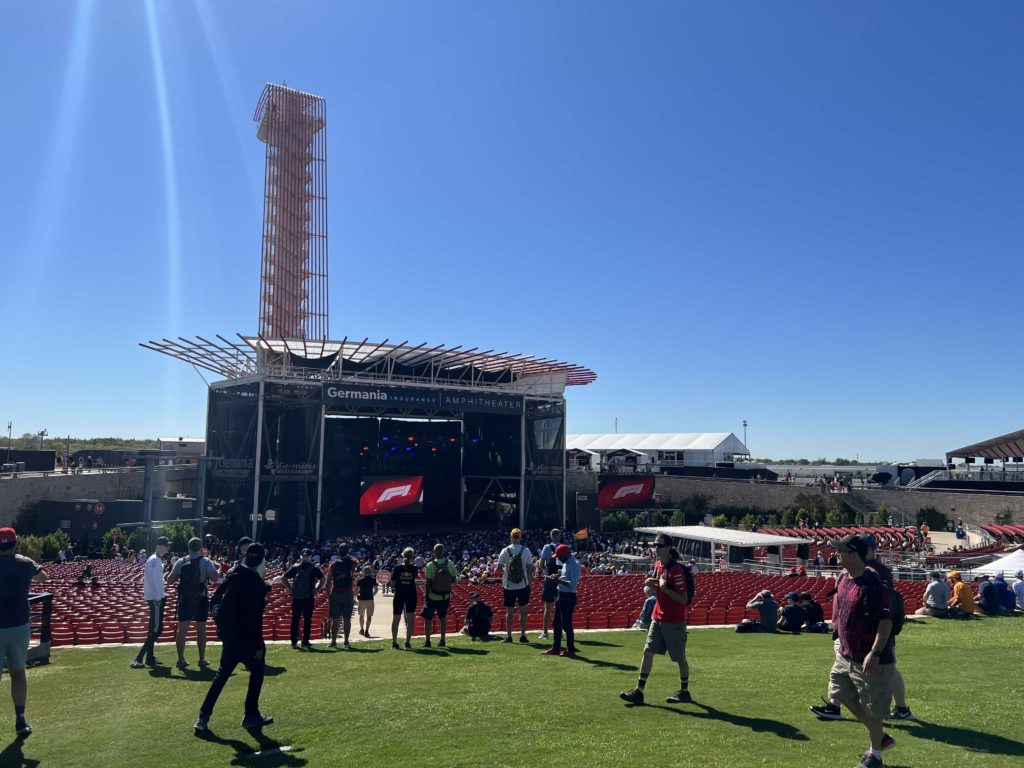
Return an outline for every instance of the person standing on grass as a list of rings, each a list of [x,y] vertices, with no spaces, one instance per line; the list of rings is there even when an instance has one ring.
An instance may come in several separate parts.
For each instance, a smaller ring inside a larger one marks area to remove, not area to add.
[[[42,567],[29,558],[15,553],[17,538],[15,529],[3,526],[0,530],[0,676],[5,662],[11,678],[11,695],[15,711],[15,729],[18,737],[26,737],[32,733],[32,728],[28,723],[25,716],[27,693],[26,665],[31,633],[29,594],[31,583],[44,581],[48,578]]]
[[[163,558],[169,550],[169,539],[161,535],[156,541],[154,552],[145,562],[144,575],[144,598],[149,608],[149,618],[147,638],[140,649],[136,658],[130,665],[134,670],[149,666],[156,666],[158,662],[154,654],[155,644],[163,628],[163,618],[166,601]]]
[[[561,543],[556,549],[556,557],[560,565],[560,572],[547,578],[557,583],[558,595],[555,606],[553,645],[541,653],[545,655],[556,655],[573,658],[577,653],[574,641],[573,614],[577,601],[577,590],[581,574],[581,565],[573,556],[569,547]],[[561,642],[564,630],[566,639],[566,650],[561,650]]]
[[[177,606],[178,627],[176,637],[176,646],[178,658],[176,668],[183,670],[189,666],[184,654],[189,626],[194,620],[197,630],[197,643],[199,656],[198,667],[203,668],[210,666],[205,657],[207,639],[206,630],[209,604],[208,583],[217,581],[218,575],[216,566],[207,558],[202,555],[202,541],[194,536],[188,543],[189,557],[178,559],[167,578],[167,585],[179,582]]]
[[[219,667],[200,709],[199,716],[193,727],[196,736],[205,737],[209,729],[208,724],[219,696],[238,664],[243,664],[250,673],[242,728],[259,729],[273,723],[273,718],[262,714],[259,707],[259,700],[264,678],[266,649],[262,626],[267,594],[271,588],[264,582],[265,554],[262,545],[252,544],[236,569],[225,579],[226,586],[213,606],[215,619],[223,645]]]
[[[670,658],[678,664],[680,683],[679,689],[666,699],[666,703],[685,703],[693,701],[688,689],[689,677],[689,668],[685,653],[687,637],[688,606],[690,601],[691,591],[689,584],[691,577],[680,562],[680,554],[672,544],[671,537],[660,533],[655,540],[656,560],[653,577],[645,580],[645,585],[655,589],[656,603],[646,641],[637,685],[632,691],[619,693],[620,698],[634,705],[643,705],[644,693],[655,655],[669,654]]]
[[[895,670],[895,655],[891,635],[892,623],[889,592],[877,572],[866,567],[868,544],[863,537],[853,534],[834,543],[845,572],[838,581],[833,616],[838,649],[830,675],[829,700],[846,706],[869,732],[870,744],[868,751],[862,754],[858,768],[880,768],[883,764],[881,753],[896,743],[884,730],[884,720],[889,714]]]
[[[444,554],[444,545],[438,542],[433,549],[433,558],[426,566],[425,572],[426,590],[426,599],[422,614],[425,626],[425,639],[423,648],[431,648],[430,640],[432,619],[436,612],[440,622],[440,636],[439,647],[444,647],[446,643],[447,612],[450,605],[452,587],[457,577],[457,572],[453,563]]]
[[[350,647],[351,618],[354,606],[354,597],[353,588],[355,575],[358,564],[349,554],[348,547],[342,544],[338,549],[338,558],[332,561],[328,569],[327,577],[324,581],[324,589],[329,590],[330,648],[337,648],[337,638],[340,624],[343,630],[343,646],[347,651]]]
[[[513,528],[510,534],[510,544],[499,553],[497,571],[503,575],[503,602],[506,609],[506,637],[503,642],[508,643],[513,642],[512,634],[515,606],[519,604],[520,632],[520,643],[527,643],[527,607],[530,596],[529,570],[533,563],[533,558],[530,550],[521,544],[522,534],[521,528]]]
[[[550,622],[553,617],[555,602],[557,598],[557,583],[545,577],[559,573],[560,567],[554,552],[561,542],[561,532],[558,528],[550,530],[550,540],[542,549],[539,558],[539,568],[543,581],[542,601],[544,605],[543,618],[543,628],[540,639],[545,640],[549,639],[549,632]]]
[[[416,581],[418,574],[418,568],[412,563],[415,552],[411,547],[406,547],[402,554],[403,562],[393,568],[391,582],[393,593],[392,648],[399,649],[397,636],[399,623],[404,614],[406,629],[405,649],[411,649],[411,640],[414,623],[414,616],[417,605],[417,596]]]
[[[372,575],[372,568],[369,564],[362,569],[362,576],[356,584],[358,591],[358,608],[360,627],[360,634],[366,638],[370,638],[370,628],[374,610],[374,596],[378,590],[378,586]]]
[[[311,562],[312,552],[307,548],[301,551],[300,560],[283,574],[282,582],[292,597],[290,632],[291,648],[299,649],[299,619],[303,620],[302,635],[302,649],[306,650],[311,649],[310,636],[315,593],[323,580],[322,572]]]

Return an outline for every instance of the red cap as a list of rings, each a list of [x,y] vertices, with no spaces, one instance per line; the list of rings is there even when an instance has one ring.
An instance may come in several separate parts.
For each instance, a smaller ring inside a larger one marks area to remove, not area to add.
[[[5,545],[16,543],[17,537],[15,530],[11,527],[0,528],[0,544]]]
[[[567,558],[571,555],[571,551],[568,545],[564,544],[560,544],[555,550],[555,556],[559,558],[563,557]]]

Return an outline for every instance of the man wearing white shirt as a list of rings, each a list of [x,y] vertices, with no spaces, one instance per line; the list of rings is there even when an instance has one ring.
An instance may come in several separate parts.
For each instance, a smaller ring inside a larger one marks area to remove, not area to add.
[[[1024,612],[1024,571],[1018,570],[1015,575],[1017,580],[1012,589],[1015,596],[1017,609]]]
[[[155,551],[146,561],[144,575],[144,599],[149,607],[149,621],[147,638],[134,661],[129,665],[134,669],[139,669],[145,666],[156,666],[158,662],[154,655],[154,645],[163,628],[163,615],[166,598],[164,578],[163,557],[167,554],[169,547],[169,540],[162,536],[156,540]]]
[[[521,543],[522,531],[518,528],[513,528],[510,534],[510,545],[503,549],[498,558],[498,571],[502,574],[503,582],[504,605],[506,609],[506,621],[507,635],[503,643],[513,643],[512,632],[515,605],[518,603],[520,612],[520,643],[527,643],[528,639],[526,634],[527,622],[527,606],[530,595],[529,571],[533,563],[532,553]]]

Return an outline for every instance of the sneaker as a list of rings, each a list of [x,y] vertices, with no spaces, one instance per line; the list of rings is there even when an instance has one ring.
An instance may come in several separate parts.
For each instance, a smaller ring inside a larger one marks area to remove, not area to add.
[[[551,639],[550,638],[550,636],[548,632],[544,632],[539,635],[538,640],[542,641]]]
[[[254,717],[247,717],[241,722],[241,727],[248,729],[258,729],[273,724],[274,721],[272,716],[259,715]]]
[[[887,733],[883,733],[880,750],[884,752],[892,748],[896,744],[895,739],[891,735]]]
[[[444,638],[442,638],[438,643],[438,647],[446,647],[446,642]]]
[[[525,633],[520,635],[519,640],[520,643],[529,643],[529,639]]]
[[[908,707],[897,707],[899,706],[893,708],[888,717],[891,720],[898,720],[902,721],[915,720],[916,718]]]
[[[405,641],[404,646],[405,650],[412,650],[412,645],[410,641]]]
[[[809,707],[810,711],[820,718],[828,720],[837,720],[841,719],[841,710],[840,706],[833,704],[822,698],[822,705],[818,705]]]
[[[861,755],[861,760],[855,768],[883,768],[883,763],[881,759],[875,756],[870,752],[866,752]]]
[[[312,645],[308,642],[303,642],[301,646],[303,650],[312,650]]]
[[[392,644],[392,649],[400,649],[400,645],[397,641],[393,641]]]
[[[628,692],[620,692],[619,698],[634,705],[644,705],[644,692],[638,688],[635,688]]]
[[[560,652],[559,655],[560,657],[575,658],[577,652],[573,649],[567,649]]]
[[[291,644],[291,648],[294,650],[298,650],[299,648],[299,646],[297,642],[292,642]]]
[[[426,648],[431,648],[431,641],[428,639],[424,641],[423,647]]]
[[[204,736],[208,731],[208,720],[201,717],[198,718],[193,727],[194,736]]]
[[[200,659],[198,662],[198,667],[201,668],[206,668],[210,666],[210,663],[205,659]]]
[[[673,694],[665,699],[666,703],[674,704],[683,703],[688,703],[692,702],[692,697],[688,690],[680,689]]]
[[[177,669],[182,670],[186,669],[189,665],[188,661],[183,660],[179,660],[175,665]]]
[[[146,666],[151,667],[161,666],[161,662],[157,658],[153,657],[145,661]]]
[[[552,646],[545,650],[541,652],[541,655],[560,655],[561,649]]]
[[[134,660],[130,665],[130,668],[135,669],[140,669],[145,668],[146,665],[142,662],[138,660]]]
[[[507,643],[509,644],[513,643],[513,639],[512,639],[511,635],[507,635],[502,641],[503,643]]]
[[[346,640],[343,644],[343,649],[346,650],[352,650],[351,644],[347,641]]]
[[[26,737],[33,732],[32,728],[23,717],[16,720],[16,732],[19,737]]]
[[[329,643],[328,647],[332,649],[336,649],[337,647],[337,642],[335,641],[331,641],[333,642]]]

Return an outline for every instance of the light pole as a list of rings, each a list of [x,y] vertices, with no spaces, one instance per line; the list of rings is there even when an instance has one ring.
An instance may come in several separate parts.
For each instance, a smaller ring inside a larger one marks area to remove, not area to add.
[[[749,448],[747,446],[747,432],[748,422],[745,418],[742,422],[744,433],[744,445],[747,450],[747,455],[750,456]]]
[[[8,437],[7,456],[6,463],[10,464],[11,441],[12,421],[9,420],[7,425],[8,433]]]
[[[38,433],[39,441],[39,449],[43,451],[44,443],[44,438],[48,435],[48,431],[44,428]]]

